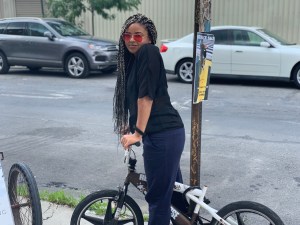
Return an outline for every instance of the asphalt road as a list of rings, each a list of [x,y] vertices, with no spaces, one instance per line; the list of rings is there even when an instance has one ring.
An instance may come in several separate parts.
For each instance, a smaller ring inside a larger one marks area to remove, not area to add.
[[[2,162],[6,175],[13,162],[22,161],[28,164],[34,173],[40,189],[55,190],[63,189],[76,195],[85,194],[98,189],[114,189],[123,182],[126,172],[126,167],[123,163],[123,150],[118,144],[117,136],[113,133],[112,104],[116,75],[94,74],[87,79],[80,80],[66,78],[62,72],[51,70],[33,74],[25,70],[15,70],[6,75],[0,75],[0,150],[5,152],[6,160]],[[203,103],[202,128],[201,185],[208,185],[207,195],[213,207],[219,208],[233,201],[244,200],[257,201],[266,205],[278,213],[285,223],[291,225],[300,225],[299,213],[300,197],[300,115],[300,90],[295,89],[292,84],[278,82],[242,80],[212,79],[209,94],[209,100]],[[184,121],[186,129],[186,144],[181,163],[185,181],[189,184],[191,103],[191,85],[178,82],[175,76],[168,75],[170,96],[173,104],[179,111]],[[139,171],[143,170],[141,149],[136,149]],[[131,188],[129,193],[142,202],[142,196]]]

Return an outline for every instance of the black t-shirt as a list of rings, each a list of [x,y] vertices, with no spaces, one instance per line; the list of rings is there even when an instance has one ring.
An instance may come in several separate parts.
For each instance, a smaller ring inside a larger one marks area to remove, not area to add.
[[[167,90],[168,86],[167,85],[166,74],[161,55],[158,48],[151,44],[144,44],[139,50],[135,56],[135,58],[129,73],[126,78],[126,106],[130,113],[129,122],[131,132],[134,132],[134,126],[136,125],[137,117],[137,102],[138,98],[142,98],[148,95],[153,101],[153,103],[150,115],[145,132],[147,134],[156,133],[161,131],[183,127],[183,123],[178,113],[171,104],[169,95]]]

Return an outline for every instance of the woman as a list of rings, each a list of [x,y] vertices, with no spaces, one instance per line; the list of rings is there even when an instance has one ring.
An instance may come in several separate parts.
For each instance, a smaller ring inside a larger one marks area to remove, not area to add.
[[[179,167],[180,158],[184,147],[185,137],[184,127],[181,119],[177,111],[172,107],[167,89],[167,84],[166,75],[162,59],[158,49],[155,45],[157,36],[156,28],[152,21],[144,15],[137,14],[128,18],[122,28],[121,35],[119,42],[118,75],[115,91],[114,100],[114,108],[115,130],[121,137],[121,143],[125,149],[137,142],[142,140],[143,144],[143,150],[144,164],[148,187],[148,191],[145,198],[149,205],[149,225],[169,225],[171,212],[170,207],[173,188],[175,181],[182,182],[182,179]]]

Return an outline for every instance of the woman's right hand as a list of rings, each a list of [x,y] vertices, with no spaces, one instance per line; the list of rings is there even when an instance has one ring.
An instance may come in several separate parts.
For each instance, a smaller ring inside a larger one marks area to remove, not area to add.
[[[129,147],[130,146],[136,143],[141,141],[142,140],[142,136],[139,134],[135,132],[136,133],[132,134],[123,135],[120,141],[124,149],[127,150]]]

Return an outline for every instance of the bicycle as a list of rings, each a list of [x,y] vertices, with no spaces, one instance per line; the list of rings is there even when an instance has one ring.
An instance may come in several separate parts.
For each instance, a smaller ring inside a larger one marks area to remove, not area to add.
[[[33,173],[27,165],[23,163],[16,163],[11,166],[9,173],[8,180],[8,199],[5,199],[3,201],[7,200],[7,204],[11,204],[9,209],[9,205],[4,205],[7,207],[2,209],[6,216],[5,220],[7,224],[24,225],[42,225],[42,215],[41,204],[38,190],[36,182]],[[4,160],[4,156],[3,152],[0,152],[0,179],[2,178],[3,184],[2,191],[5,190],[6,191],[3,174],[2,175],[1,161]],[[1,194],[6,197],[5,193],[0,193],[1,198]]]
[[[276,225],[284,225],[279,216],[273,211],[267,207],[259,203],[248,201],[240,201],[231,203],[218,210],[209,206],[210,201],[205,196],[207,189],[205,185],[202,190],[200,187],[191,187],[181,183],[175,182],[171,208],[171,222],[175,225],[202,225],[206,224],[215,225]],[[130,148],[125,154],[125,161],[128,165],[128,173],[125,179],[123,187],[119,187],[119,190],[104,190],[95,192],[87,196],[78,204],[73,212],[70,225],[86,225],[90,224],[97,225],[108,225],[125,224],[144,225],[143,215],[139,206],[127,193],[129,184],[133,184],[137,189],[145,195],[147,192],[147,184],[145,174],[136,172],[135,167],[137,162],[135,152]],[[205,210],[212,217],[210,220],[200,215],[200,208]],[[130,157],[133,151],[135,157]]]

